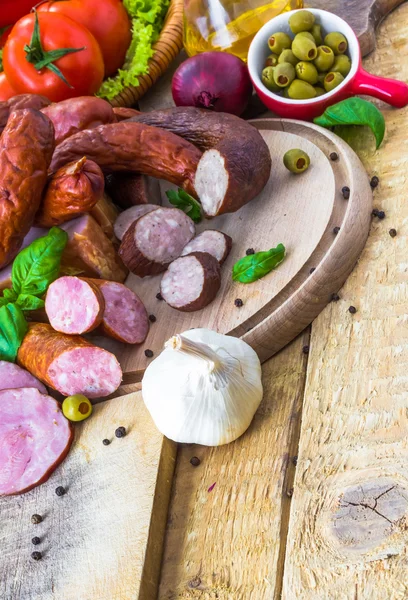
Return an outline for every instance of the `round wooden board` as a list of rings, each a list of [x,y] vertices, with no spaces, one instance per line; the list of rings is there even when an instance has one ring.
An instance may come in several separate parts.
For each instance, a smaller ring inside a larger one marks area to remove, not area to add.
[[[122,347],[118,353],[124,372],[124,385],[139,382],[150,359],[145,357],[144,350],[150,348],[157,356],[168,337],[191,328],[204,327],[241,337],[257,351],[262,361],[267,360],[300,333],[317,316],[330,300],[332,294],[338,291],[353,268],[365,244],[371,221],[372,194],[367,175],[356,154],[336,135],[315,125],[299,121],[280,119],[261,119],[252,122],[260,131],[271,150],[272,162],[272,173],[270,181],[260,196],[236,213],[223,215],[196,227],[198,231],[206,228],[220,229],[233,237],[233,249],[222,269],[222,287],[215,301],[203,310],[192,313],[178,312],[155,298],[160,286],[160,276],[141,279],[131,274],[127,283],[142,299],[149,313],[156,316],[157,321],[152,325],[146,342],[138,347]],[[245,254],[246,249],[267,250],[281,242],[288,248],[285,261],[275,270],[259,281],[247,285],[231,281],[231,270],[234,263]],[[307,172],[298,176],[293,175],[284,168],[282,158],[285,151],[293,147],[305,149],[311,159],[311,166]],[[341,190],[346,184],[351,190],[349,201],[344,199]],[[244,305],[238,309],[234,304],[235,298],[242,298]],[[339,159],[334,161],[328,157],[335,151]],[[169,186],[163,182],[163,198]],[[332,232],[335,227],[341,227],[337,235]]]

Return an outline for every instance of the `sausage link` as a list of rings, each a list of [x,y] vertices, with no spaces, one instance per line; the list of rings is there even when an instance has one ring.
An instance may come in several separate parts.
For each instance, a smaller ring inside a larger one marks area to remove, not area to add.
[[[33,94],[21,94],[13,97],[6,101],[0,102],[0,135],[7,123],[10,113],[16,110],[27,108],[31,108],[37,110],[39,110],[49,105],[50,101],[44,96]]]

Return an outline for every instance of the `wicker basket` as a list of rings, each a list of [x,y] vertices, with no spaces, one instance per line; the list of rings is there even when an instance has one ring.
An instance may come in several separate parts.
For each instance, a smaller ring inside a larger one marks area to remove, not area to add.
[[[141,76],[137,87],[128,87],[111,101],[111,104],[116,107],[133,107],[138,101],[167,69],[170,64],[176,57],[180,51],[183,45],[183,0],[171,0],[168,12],[159,38],[157,42],[153,47],[155,52],[148,64],[148,74]]]

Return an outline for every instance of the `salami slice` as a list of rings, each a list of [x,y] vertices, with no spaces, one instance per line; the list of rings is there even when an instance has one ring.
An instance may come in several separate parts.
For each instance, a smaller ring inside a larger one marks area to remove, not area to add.
[[[141,217],[161,207],[157,205],[149,204],[140,204],[132,207],[124,211],[120,214],[116,220],[114,227],[114,231],[116,236],[119,240],[122,240],[124,235],[129,228],[132,223]]]
[[[91,280],[85,280],[72,276],[65,276],[58,279],[51,284],[48,289],[45,302],[45,310],[51,326],[57,331],[68,334],[80,334],[87,333],[95,329],[101,324],[105,307],[104,297],[99,288]]]
[[[190,241],[183,250],[181,256],[189,254],[193,252],[207,252],[216,258],[220,265],[225,261],[232,247],[232,240],[230,236],[218,230],[205,230]]]
[[[195,227],[193,222],[181,209],[171,208],[159,208],[134,221],[125,234],[118,253],[127,267],[135,274],[141,277],[158,274],[164,271],[172,261],[179,257],[184,247],[194,237]]]
[[[29,387],[38,389],[43,394],[47,394],[47,390],[45,386],[29,372],[15,364],[5,361],[0,361],[0,391],[6,389],[15,389]]]
[[[47,395],[41,394],[38,389],[31,388],[11,389],[0,391],[0,495],[10,495],[23,493],[46,481],[51,474],[67,455],[73,440],[73,431],[69,421],[63,415],[59,405],[54,399]]]
[[[136,294],[125,285],[110,281],[97,280],[93,280],[93,283],[98,286],[104,298],[105,304],[105,309],[100,329],[102,333],[122,342],[132,344],[141,344],[145,339],[149,330],[149,322],[147,312],[145,306]]]
[[[57,332],[49,324],[35,323],[30,323],[28,331],[18,351],[18,363],[29,371],[36,377],[65,396],[81,393],[90,398],[98,398],[108,396],[118,388],[122,379],[122,370],[115,356],[109,352],[95,346],[80,336],[71,336]]]
[[[221,284],[221,277],[220,266],[217,260],[211,254],[202,252],[193,252],[193,253],[183,256],[172,262],[163,277],[161,283],[161,294],[166,303],[178,310],[186,312],[190,312],[199,310],[203,308],[213,301],[217,294]]]

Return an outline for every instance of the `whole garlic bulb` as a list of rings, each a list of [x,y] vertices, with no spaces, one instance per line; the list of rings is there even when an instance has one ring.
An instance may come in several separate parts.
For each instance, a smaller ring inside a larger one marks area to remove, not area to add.
[[[167,437],[178,442],[201,444],[211,446],[217,446],[231,442],[243,434],[250,424],[263,396],[260,361],[254,350],[242,340],[202,328],[187,331],[180,335],[173,336],[166,344],[163,352],[146,369],[142,383],[142,392],[144,401],[158,429]]]

